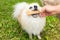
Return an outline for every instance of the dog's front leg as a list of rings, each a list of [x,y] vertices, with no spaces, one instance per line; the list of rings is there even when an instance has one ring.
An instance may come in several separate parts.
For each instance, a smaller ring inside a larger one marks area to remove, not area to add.
[[[40,35],[37,35],[38,39],[40,40],[41,39]]]
[[[30,40],[34,40],[32,38],[32,34],[30,32],[29,35]]]

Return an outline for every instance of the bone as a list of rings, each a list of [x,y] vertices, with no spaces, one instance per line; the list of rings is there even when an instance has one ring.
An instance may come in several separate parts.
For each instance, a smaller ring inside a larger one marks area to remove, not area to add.
[[[39,14],[41,12],[39,11],[33,11],[27,10],[27,15],[29,15],[29,16],[33,14]]]

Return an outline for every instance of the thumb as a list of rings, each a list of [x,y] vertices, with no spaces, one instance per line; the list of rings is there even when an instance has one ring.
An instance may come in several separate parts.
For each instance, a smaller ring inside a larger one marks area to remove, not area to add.
[[[44,8],[43,6],[40,11],[42,13],[44,13],[46,10],[45,6]]]

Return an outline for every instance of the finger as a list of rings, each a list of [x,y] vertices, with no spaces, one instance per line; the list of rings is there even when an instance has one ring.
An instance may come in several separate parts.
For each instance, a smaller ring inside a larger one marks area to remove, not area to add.
[[[50,13],[46,13],[46,16],[51,16],[52,14],[52,12],[48,12]]]
[[[46,15],[46,13],[40,13],[39,16],[41,17],[45,17]]]
[[[44,7],[42,7],[41,12],[42,13],[46,11],[46,8]]]

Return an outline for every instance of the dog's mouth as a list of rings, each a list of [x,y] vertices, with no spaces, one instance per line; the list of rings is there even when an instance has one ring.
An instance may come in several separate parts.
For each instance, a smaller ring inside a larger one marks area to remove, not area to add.
[[[34,13],[36,14],[32,14],[31,13],[32,17],[37,18],[39,15],[39,13]]]
[[[37,18],[39,15],[39,11],[37,10],[38,11],[34,10],[33,11],[32,15],[31,13],[32,17]]]

